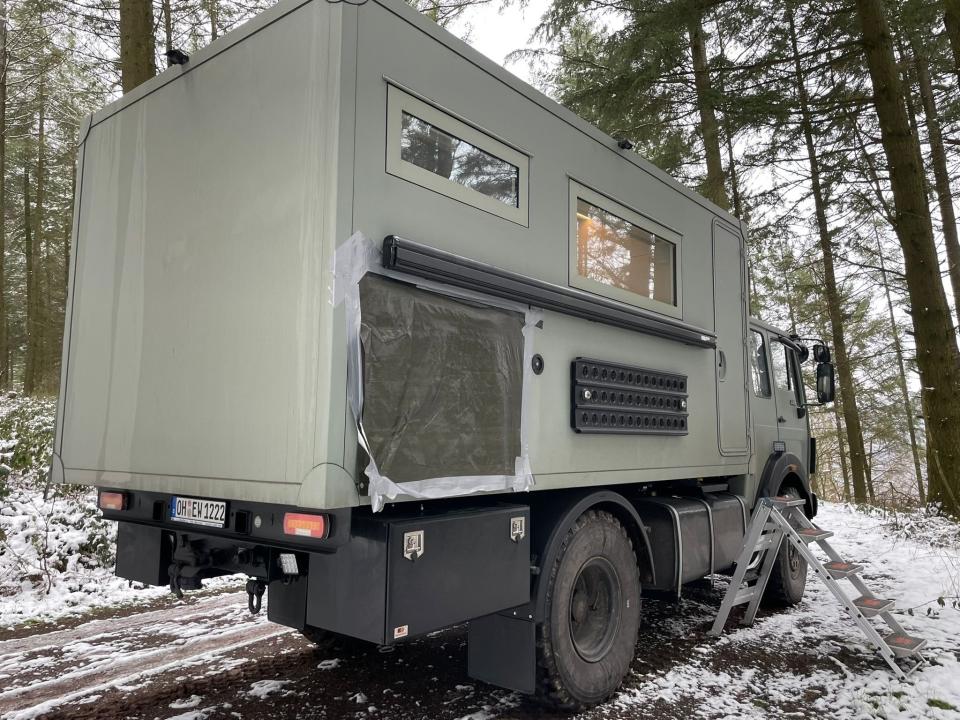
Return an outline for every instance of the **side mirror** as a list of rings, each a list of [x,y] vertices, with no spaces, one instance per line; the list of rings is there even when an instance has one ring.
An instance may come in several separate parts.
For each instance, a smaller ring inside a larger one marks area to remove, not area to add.
[[[831,359],[830,349],[825,344],[813,344],[812,353],[815,361],[818,363],[830,363]],[[818,375],[819,377],[819,370]]]
[[[832,364],[828,362],[819,362],[816,369],[816,386],[818,403],[825,404],[833,402],[835,395],[835,379],[834,368]]]

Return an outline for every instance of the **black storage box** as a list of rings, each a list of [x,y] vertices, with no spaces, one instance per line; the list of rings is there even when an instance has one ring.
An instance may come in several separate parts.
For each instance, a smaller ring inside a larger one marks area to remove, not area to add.
[[[439,515],[354,516],[351,540],[334,553],[310,555],[307,583],[306,624],[381,644],[419,635],[529,602],[530,588],[530,519],[528,506],[504,505],[487,508],[449,512]]]

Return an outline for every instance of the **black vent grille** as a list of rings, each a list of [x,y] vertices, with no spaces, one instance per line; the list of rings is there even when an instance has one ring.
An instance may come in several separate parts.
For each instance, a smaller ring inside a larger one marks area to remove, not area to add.
[[[572,362],[572,429],[580,433],[624,434],[683,435],[688,434],[687,395],[687,377],[683,375],[581,358]]]

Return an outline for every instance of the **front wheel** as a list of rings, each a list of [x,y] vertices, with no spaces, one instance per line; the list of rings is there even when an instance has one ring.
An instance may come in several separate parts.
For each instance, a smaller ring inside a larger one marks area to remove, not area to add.
[[[638,567],[632,544],[623,527],[611,514],[600,511],[588,511],[581,516],[568,533],[548,577],[544,623],[538,628],[538,696],[541,701],[555,708],[567,711],[581,710],[606,700],[617,690],[628,670],[634,655],[640,615],[640,588]]]

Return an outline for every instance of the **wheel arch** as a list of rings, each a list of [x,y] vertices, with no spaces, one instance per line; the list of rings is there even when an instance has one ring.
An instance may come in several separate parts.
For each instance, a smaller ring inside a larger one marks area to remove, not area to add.
[[[807,517],[812,518],[816,515],[817,507],[816,498],[810,488],[809,476],[803,462],[795,455],[790,452],[771,454],[765,463],[758,489],[756,501],[763,497],[771,497],[779,494],[783,488],[792,487],[796,489],[801,497],[805,502],[804,509]]]
[[[590,492],[569,492],[542,504],[538,503],[531,506],[534,550],[538,570],[531,595],[534,617],[537,622],[543,621],[549,571],[556,561],[564,539],[579,517],[589,510],[601,510],[610,513],[622,524],[631,541],[637,562],[641,583],[653,583],[655,578],[652,550],[646,529],[633,505],[622,495],[609,489]],[[537,528],[546,528],[538,534]]]

